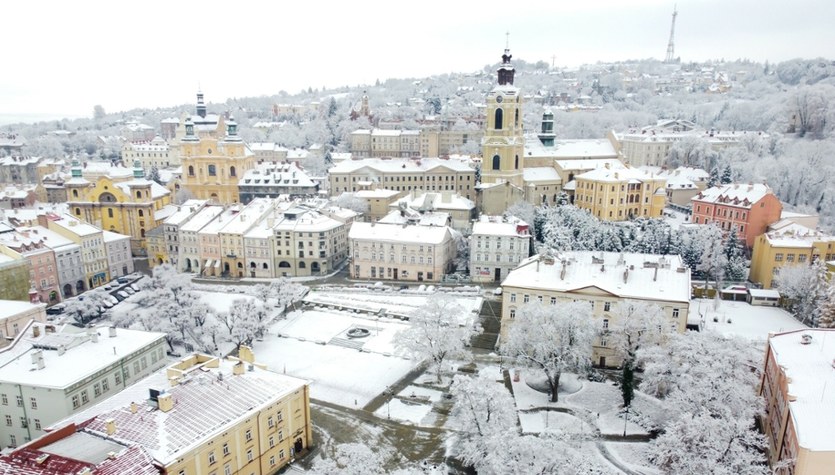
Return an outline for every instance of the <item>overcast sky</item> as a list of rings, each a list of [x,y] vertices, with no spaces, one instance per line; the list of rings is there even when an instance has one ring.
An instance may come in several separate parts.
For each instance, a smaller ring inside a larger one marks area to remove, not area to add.
[[[272,95],[283,89],[292,93],[311,87],[369,84],[378,79],[425,76],[440,73],[474,71],[499,60],[505,44],[505,31],[510,31],[510,47],[516,59],[555,61],[558,66],[652,57],[664,59],[674,1],[650,0],[615,0],[537,1],[519,0],[471,2],[424,0],[412,2],[330,1],[140,1],[7,1],[2,5],[0,95],[0,120],[11,115],[34,114],[91,116],[94,104],[102,104],[108,113],[138,107],[161,107],[192,102],[199,83],[210,102],[220,102],[229,97]],[[835,0],[677,0],[676,53],[683,61],[744,58],[774,62],[799,57],[835,57]]]

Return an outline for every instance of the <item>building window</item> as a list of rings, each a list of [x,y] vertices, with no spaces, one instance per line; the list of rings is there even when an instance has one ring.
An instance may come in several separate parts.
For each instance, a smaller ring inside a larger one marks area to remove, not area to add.
[[[250,449],[248,449],[246,454],[247,456],[247,460],[248,462],[252,462],[254,457],[253,456],[253,451],[250,447]]]
[[[492,161],[492,169],[495,170],[499,170],[500,168],[500,157],[498,154],[493,156]]]
[[[786,261],[789,262],[794,262],[795,256],[795,254],[791,253],[790,253],[786,255]]]
[[[121,384],[121,372],[117,371],[114,375],[115,382],[117,385]]]
[[[247,429],[245,433],[245,439],[248,443],[249,442],[252,440],[252,433],[251,429]]]
[[[35,428],[37,430],[42,430],[42,425],[39,418],[38,420],[37,417],[35,420],[34,418]]]
[[[497,109],[496,109],[494,117],[495,117],[495,121],[494,125],[496,130],[501,130],[503,127],[503,110],[499,108]]]
[[[609,328],[609,320],[607,319],[603,319],[603,329],[605,330]]]
[[[109,384],[108,379],[104,378],[101,382],[102,391],[104,392],[108,392],[109,390]]]
[[[783,260],[783,253],[776,253],[775,256],[775,261],[778,262],[782,262]]]
[[[83,390],[81,393],[81,398],[82,404],[87,404],[89,401],[88,393],[87,390]]]
[[[275,461],[275,456],[270,456],[269,461],[269,463],[271,467],[275,466],[276,462]]]
[[[283,422],[283,418],[282,411],[279,411],[277,414],[277,421],[280,422],[278,423]]]
[[[25,417],[21,416],[20,419],[20,427],[22,428],[26,428],[29,426]]]
[[[228,456],[230,452],[228,443],[224,443],[222,448],[223,454],[224,456]]]
[[[268,438],[268,444],[270,448],[274,447],[275,443],[273,435]]]
[[[99,383],[96,383],[94,386],[94,397],[99,397],[101,394],[101,388]]]
[[[274,426],[274,421],[271,415],[269,418],[268,416],[268,427],[271,428]]]
[[[211,451],[208,455],[208,461],[209,465],[216,463],[216,460],[214,451]]]
[[[8,398],[6,394],[4,393],[0,396],[2,399],[2,404],[4,405],[8,405]]]
[[[512,308],[509,312],[509,316],[511,319],[515,318],[516,313],[516,309]]]
[[[523,299],[523,303],[529,303],[530,299],[530,296],[528,294],[524,294]]]
[[[108,208],[108,216],[109,218],[113,218],[114,217],[113,210],[112,208]]]
[[[11,415],[7,415],[5,417],[7,427],[12,425],[12,417]]]
[[[607,345],[607,341],[604,337],[604,339],[601,339],[600,344],[601,347],[606,347]]]
[[[208,172],[209,176],[217,176],[216,167],[215,165],[208,165]]]
[[[611,303],[609,302],[604,302],[604,311],[610,311],[611,305]]]
[[[224,467],[224,475],[232,475],[232,472],[230,464],[226,464]]]
[[[233,166],[231,167],[230,168],[230,176],[235,177],[236,177],[236,170],[234,166]]]
[[[284,449],[282,449],[279,451],[279,455],[280,459],[284,459],[285,457],[285,453]]]
[[[673,308],[672,313],[672,317],[674,318],[678,318],[679,316],[679,309],[677,308]]]
[[[18,395],[16,397],[16,403],[18,407],[23,407],[23,400],[22,396]]]
[[[282,441],[284,439],[283,435],[283,431],[281,430],[279,430],[278,433],[278,437],[279,441]]]
[[[16,436],[14,435],[10,435],[10,444],[12,447],[16,447]]]
[[[802,254],[798,255],[798,262],[801,263],[805,263],[807,259],[807,257],[805,254]]]

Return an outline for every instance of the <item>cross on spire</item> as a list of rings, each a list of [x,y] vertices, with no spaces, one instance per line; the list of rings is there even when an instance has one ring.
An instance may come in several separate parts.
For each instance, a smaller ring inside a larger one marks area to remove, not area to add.
[[[509,50],[509,31],[506,31],[506,50]]]

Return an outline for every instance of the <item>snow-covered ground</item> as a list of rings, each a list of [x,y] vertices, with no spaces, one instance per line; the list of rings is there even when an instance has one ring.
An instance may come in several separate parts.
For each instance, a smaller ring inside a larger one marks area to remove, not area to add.
[[[690,304],[691,319],[698,320],[699,312],[703,317],[704,328],[716,331],[722,335],[743,337],[752,341],[766,341],[770,332],[779,332],[807,328],[807,326],[796,320],[791,314],[780,308],[774,307],[752,306],[745,302],[720,301],[716,309],[716,301],[712,299],[694,299]]]
[[[255,341],[254,346],[257,360],[268,365],[271,369],[312,381],[311,397],[350,407],[362,407],[397,381],[416,366],[416,362],[393,356],[394,351],[392,340],[397,331],[407,328],[407,324],[398,320],[342,311],[328,310],[320,307],[316,309],[292,312],[284,319],[277,321],[269,330],[263,341]],[[351,339],[344,334],[349,329],[359,327],[369,331],[368,337]],[[352,344],[361,345],[362,350],[340,346],[338,342],[330,342],[335,338],[348,341]]]
[[[308,303],[356,310],[369,313],[377,313],[384,309],[388,314],[407,317],[429,300],[435,297],[439,293],[431,292],[397,292],[390,290],[358,288],[357,289],[333,291],[329,290],[313,290],[303,300]],[[457,304],[463,307],[470,316],[478,313],[482,304],[482,297],[476,291],[464,294],[444,293],[454,298]]]

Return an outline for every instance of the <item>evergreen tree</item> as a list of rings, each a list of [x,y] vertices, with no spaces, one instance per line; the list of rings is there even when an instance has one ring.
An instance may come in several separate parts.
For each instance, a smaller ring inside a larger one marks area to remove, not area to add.
[[[731,232],[729,232],[725,240],[724,246],[727,259],[727,263],[725,269],[725,275],[728,280],[733,281],[741,281],[747,279],[748,265],[745,255],[745,247],[744,242],[739,239],[736,226],[734,226]]]
[[[707,187],[710,188],[718,185],[720,181],[719,171],[718,168],[713,167],[715,168],[711,168],[708,181],[707,183]]]
[[[146,179],[156,182],[158,184],[162,185],[162,181],[157,167],[156,166],[152,166],[150,170],[150,171],[146,177]]]
[[[820,313],[818,319],[818,328],[835,328],[835,282],[833,282],[828,285],[826,296],[820,307]]]
[[[625,361],[623,365],[621,389],[624,407],[629,407],[634,397],[634,369],[631,361]]]
[[[721,184],[729,184],[733,182],[731,166],[728,163],[724,168],[722,172],[721,181],[720,179]]]

